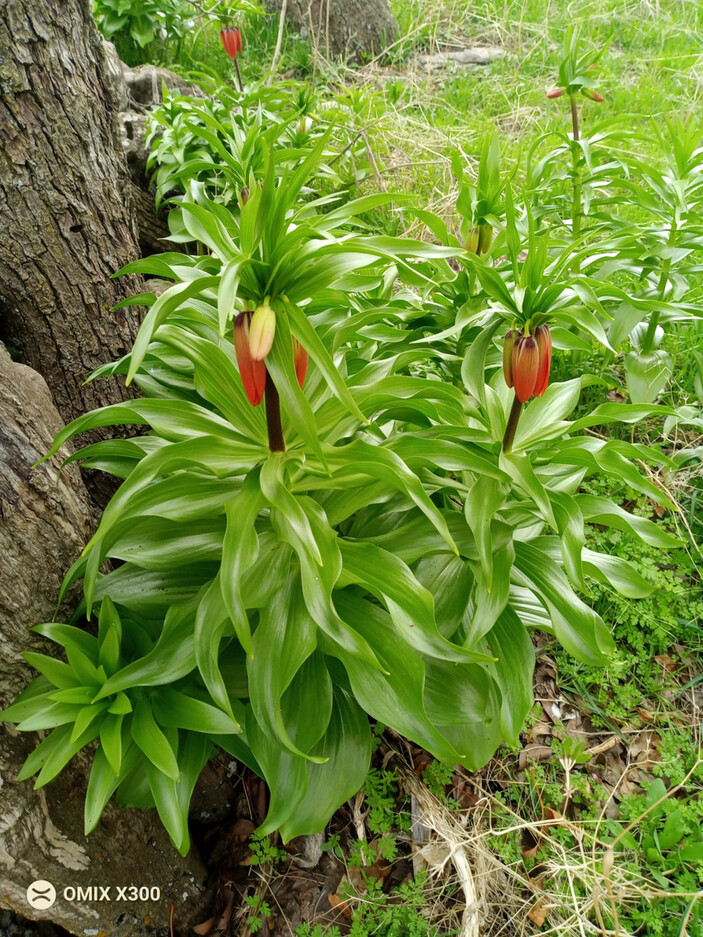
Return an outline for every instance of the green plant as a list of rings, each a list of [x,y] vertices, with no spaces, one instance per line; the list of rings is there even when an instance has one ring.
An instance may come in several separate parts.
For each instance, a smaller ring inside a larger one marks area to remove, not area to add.
[[[249,929],[252,934],[259,932],[264,927],[264,919],[270,918],[271,914],[270,906],[258,895],[245,897],[245,903],[252,913],[247,918],[246,923]]]
[[[401,885],[390,894],[384,894],[382,882],[369,877],[364,877],[364,894],[358,896],[349,888],[345,889],[343,895],[353,906],[352,926],[349,932],[352,937],[368,937],[373,934],[382,937],[440,937],[437,928],[433,927],[422,913],[428,903],[424,891],[427,885],[427,873],[422,869],[416,874],[415,878]]]
[[[253,866],[260,865],[275,865],[288,859],[288,855],[286,851],[275,846],[270,835],[254,833],[249,842],[251,853],[249,860],[249,864]]]
[[[255,14],[260,12],[259,4],[252,0],[226,0],[225,4],[217,0],[205,0],[196,4],[189,0],[93,0],[93,10],[98,27],[106,39],[116,41],[121,50],[130,53],[135,46],[141,49],[157,41],[179,42],[194,29],[196,22],[212,20],[218,24],[227,22],[238,14]]]
[[[208,109],[200,110],[197,133],[233,172],[233,188],[246,180],[247,198],[223,198],[215,181],[197,178],[215,172],[207,156],[178,177],[182,192],[170,217],[175,236],[197,250],[148,258],[124,269],[174,281],[162,293],[137,296],[128,302],[150,306],[131,353],[93,375],[126,374],[146,397],[80,417],[57,436],[51,454],[86,429],[125,423],[149,426],[145,435],[93,444],[71,457],[124,479],[84,552],[66,577],[63,591],[82,577],[84,598],[65,634],[80,634],[81,616],[108,615],[113,606],[139,637],[111,673],[75,672],[98,734],[107,715],[103,703],[117,693],[139,697],[145,717],[164,691],[201,695],[211,721],[177,726],[196,737],[162,733],[156,747],[145,746],[128,803],[156,807],[177,848],[187,850],[187,812],[196,741],[203,757],[218,744],[264,777],[272,793],[261,836],[279,829],[284,840],[322,829],[335,809],[365,783],[372,746],[369,715],[423,746],[441,762],[479,768],[504,740],[514,746],[533,701],[531,627],[554,634],[568,652],[589,665],[605,664],[614,644],[604,621],[583,599],[594,580],[636,599],[652,588],[627,561],[584,547],[591,526],[622,528],[663,549],[677,545],[676,538],[610,500],[578,491],[590,474],[622,481],[667,507],[673,506],[638,464],[674,465],[660,449],[584,434],[584,430],[670,413],[663,408],[607,403],[571,420],[585,377],[554,384],[526,406],[509,452],[501,449],[512,406],[494,337],[501,323],[556,324],[555,339],[571,349],[570,325],[605,342],[590,286],[568,273],[572,256],[517,213],[506,188],[505,223],[490,254],[467,253],[451,234],[439,245],[369,233],[361,215],[399,199],[382,193],[347,201],[316,190],[328,153],[329,130],[294,158],[276,128],[243,175],[240,142],[218,127],[210,134]],[[107,763],[101,743],[96,760],[105,764],[99,807],[129,780],[126,764]],[[247,355],[259,359],[266,405],[253,407],[242,383]],[[383,833],[390,808],[387,780],[377,774],[366,789]],[[42,682],[2,717],[10,720],[29,709],[40,721],[47,703]],[[60,753],[50,764],[62,767],[88,737],[71,738],[59,728],[46,741]],[[240,325],[257,308],[266,308],[265,327],[252,344]],[[501,193],[490,143],[481,192]],[[304,381],[295,365],[298,346],[312,364]],[[41,766],[41,754],[29,760],[25,776]],[[499,219],[476,205],[474,218]],[[106,560],[123,561],[112,571],[100,572]]]

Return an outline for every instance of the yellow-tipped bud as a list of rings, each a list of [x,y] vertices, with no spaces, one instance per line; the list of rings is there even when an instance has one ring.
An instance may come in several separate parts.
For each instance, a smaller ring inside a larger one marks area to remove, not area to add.
[[[249,339],[251,355],[254,361],[263,361],[270,351],[274,340],[276,328],[276,315],[274,309],[266,302],[257,307],[252,316],[249,331]]]

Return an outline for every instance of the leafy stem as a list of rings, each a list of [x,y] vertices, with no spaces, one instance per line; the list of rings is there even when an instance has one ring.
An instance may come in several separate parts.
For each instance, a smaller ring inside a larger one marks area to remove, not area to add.
[[[572,222],[572,238],[577,239],[580,233],[582,208],[582,188],[580,179],[579,154],[580,147],[578,145],[580,139],[579,118],[576,94],[570,94],[572,125],[572,143],[571,147],[572,163],[573,185]]]
[[[265,388],[265,401],[269,448],[271,452],[284,452],[286,448],[282,429],[281,418],[280,400],[278,391],[270,373],[267,372]]]
[[[642,354],[649,354],[653,349],[656,336],[656,331],[660,315],[660,309],[655,309],[651,316],[642,346]],[[657,293],[660,300],[664,299],[668,282],[671,265],[671,257],[666,257],[663,262],[660,277],[657,286]],[[673,246],[676,239],[677,228],[674,220],[671,229],[670,234],[668,239],[667,246]]]
[[[505,432],[502,445],[502,451],[507,453],[511,450],[520,417],[522,406],[516,395],[514,397]]]

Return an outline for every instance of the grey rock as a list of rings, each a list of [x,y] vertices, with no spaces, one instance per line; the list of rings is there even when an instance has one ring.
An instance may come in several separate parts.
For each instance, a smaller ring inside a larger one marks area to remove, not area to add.
[[[419,55],[415,60],[416,67],[426,70],[433,71],[444,69],[455,69],[470,66],[484,66],[505,56],[504,48],[497,46],[477,46],[456,50],[442,51],[432,54]]]

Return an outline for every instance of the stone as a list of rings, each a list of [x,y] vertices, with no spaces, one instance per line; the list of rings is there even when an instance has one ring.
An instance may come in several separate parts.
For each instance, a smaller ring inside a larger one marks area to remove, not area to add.
[[[423,54],[416,57],[414,65],[418,68],[428,71],[435,71],[447,68],[455,70],[462,67],[475,66],[484,66],[502,58],[506,54],[501,46],[477,46],[457,50],[441,51],[431,54]]]

